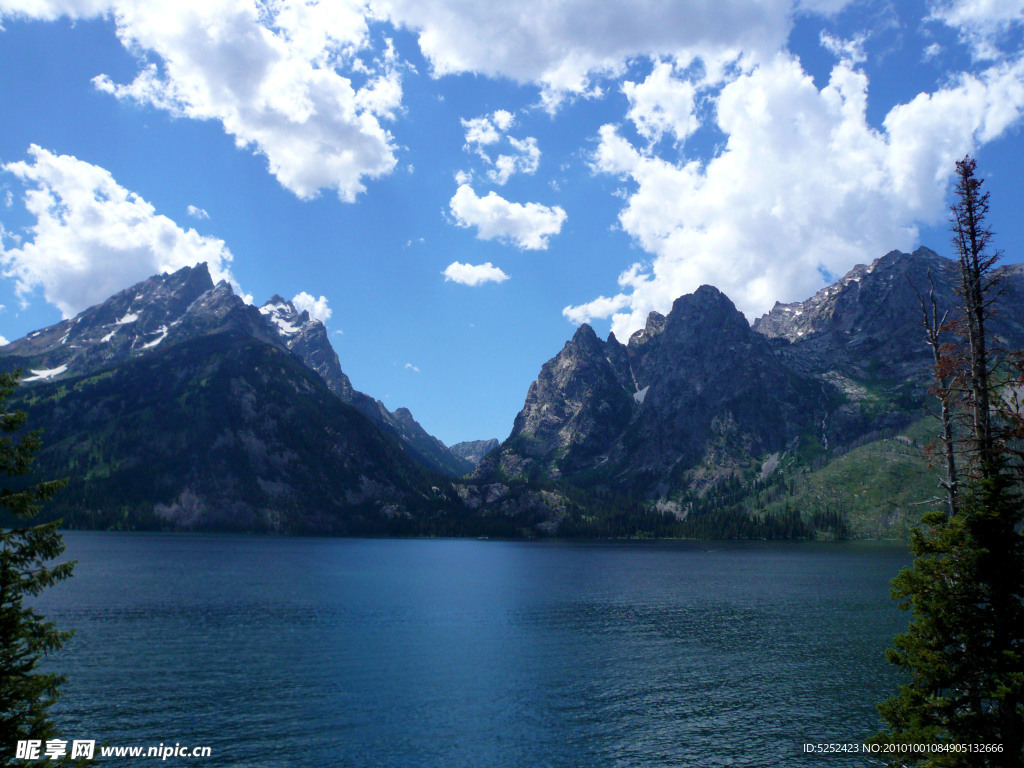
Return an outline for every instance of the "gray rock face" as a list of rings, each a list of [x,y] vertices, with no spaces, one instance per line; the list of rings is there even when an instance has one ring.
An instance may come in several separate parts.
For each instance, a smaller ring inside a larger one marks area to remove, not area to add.
[[[676,299],[671,312],[632,337],[627,347],[638,400],[635,422],[620,440],[623,449],[622,464],[631,472],[640,472],[663,483],[667,477],[708,460],[717,467],[727,467],[732,461],[780,449],[819,422],[826,395],[818,383],[788,368],[763,337],[754,332],[730,300],[714,287],[702,286],[693,294]]]
[[[583,469],[599,458],[599,454],[608,448],[630,419],[634,409],[632,394],[624,384],[629,372],[616,369],[606,347],[589,325],[583,324],[556,357],[544,365],[537,379],[531,386],[522,411],[517,415],[508,443],[514,444],[514,465],[508,464],[503,450],[502,467],[513,476],[522,473],[517,464],[521,460],[543,466],[547,474],[554,477]]]
[[[653,311],[644,326],[623,345],[612,335],[603,343],[587,325],[581,326],[560,353],[545,365],[530,390],[508,441],[484,460],[473,475],[482,481],[525,479],[631,489],[658,497],[675,490],[702,490],[732,475],[753,458],[792,450],[803,443],[818,451],[850,442],[875,431],[900,428],[919,416],[931,381],[931,352],[924,342],[918,292],[926,297],[933,283],[939,312],[954,311],[958,276],[953,263],[924,247],[910,254],[893,251],[867,265],[858,265],[839,281],[803,302],[776,306],[751,327],[725,296],[709,285],[676,300],[668,316]],[[999,343],[1011,348],[1024,348],[1024,266],[1014,265],[999,269],[1002,293],[989,326]]]
[[[769,338],[785,340],[792,345],[786,354],[796,365],[819,374],[831,371],[856,379],[873,378],[927,379],[931,365],[931,352],[923,342],[920,305],[915,289],[926,296],[931,288],[927,274],[931,274],[940,311],[955,306],[955,264],[926,248],[920,248],[910,255],[894,250],[867,266],[858,265],[838,282],[820,291],[806,301],[786,305],[776,304],[771,311],[754,322],[754,329]]]
[[[729,299],[708,285],[677,300],[668,316],[652,313],[646,325],[623,346],[613,335],[603,343],[588,325],[582,325],[557,356],[545,364],[529,392],[508,440],[476,470],[479,477],[496,472],[513,479],[576,479],[597,476],[603,482],[650,491],[680,481],[681,476],[705,460],[710,447],[720,451],[719,463],[784,447],[787,442],[813,426],[823,398],[821,384],[788,368],[764,337],[754,332]]]
[[[468,462],[474,467],[488,454],[500,445],[498,440],[493,438],[486,440],[467,441],[454,444],[449,449],[452,453]]]
[[[793,364],[818,374],[836,373],[855,379],[878,378],[926,383],[931,377],[932,351],[923,343],[922,318],[918,293],[927,298],[932,286],[940,314],[948,310],[950,320],[955,316],[959,275],[955,263],[922,246],[910,254],[893,251],[867,265],[858,265],[842,279],[803,302],[775,305],[771,311],[754,322],[753,328],[767,337],[790,342],[782,347]],[[1024,340],[1024,317],[1019,310],[1024,293],[1024,271],[1019,264],[998,269],[1003,289],[989,328],[1004,341],[1019,347]]]
[[[342,370],[339,359],[328,338],[326,328],[320,320],[311,318],[306,310],[299,313],[292,303],[275,294],[260,308],[260,312],[276,329],[287,349],[293,352],[311,369],[318,373],[330,389],[344,401],[351,404],[355,391],[348,377]]]

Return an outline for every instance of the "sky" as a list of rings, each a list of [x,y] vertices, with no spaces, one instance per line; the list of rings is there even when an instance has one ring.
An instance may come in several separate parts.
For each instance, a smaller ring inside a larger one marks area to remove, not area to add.
[[[446,444],[508,435],[531,382],[582,322],[625,341],[653,311],[668,312],[674,299],[706,283],[719,287],[751,321],[779,302],[803,300],[859,263],[923,244],[949,256],[948,210],[954,162],[970,152],[991,195],[990,223],[1009,263],[1024,258],[1021,179],[1024,174],[1024,0],[428,0],[0,0],[0,343],[60,321],[151,275],[202,262],[256,305],[279,293],[324,321],[343,368],[357,388],[395,408],[403,406]]]

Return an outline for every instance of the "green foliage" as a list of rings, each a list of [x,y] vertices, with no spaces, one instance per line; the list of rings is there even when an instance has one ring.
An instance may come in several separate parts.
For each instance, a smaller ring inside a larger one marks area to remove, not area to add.
[[[941,511],[925,514],[922,528],[915,531],[911,542],[916,561],[893,580],[892,596],[904,610],[912,610],[914,618],[906,632],[896,637],[886,658],[909,672],[911,680],[878,708],[890,728],[875,741],[908,744],[1000,744],[1003,751],[977,754],[941,753],[902,759],[902,765],[945,766],[1020,766],[1023,756],[1021,739],[1024,729],[1024,545],[1019,529],[1024,520],[1021,503],[1003,474],[982,483],[963,502],[959,513],[951,518]]]
[[[13,759],[17,740],[35,739],[45,741],[57,736],[47,710],[59,695],[59,686],[65,680],[61,675],[39,671],[38,666],[44,656],[60,648],[70,638],[71,632],[62,631],[26,603],[26,598],[37,596],[51,586],[71,576],[74,563],[48,564],[65,550],[56,523],[3,529],[0,533],[0,765],[27,765],[25,761]],[[26,413],[7,412],[4,406],[16,387],[19,377],[18,373],[2,373],[0,378],[0,477],[5,485],[0,490],[0,509],[22,521],[36,515],[40,503],[50,499],[63,484],[61,480],[28,484],[23,479],[30,471],[34,455],[40,446],[40,433],[22,434]],[[56,765],[57,761],[46,760],[39,764]]]
[[[931,418],[919,420],[894,436],[879,438],[822,462],[809,466],[794,462],[781,465],[780,470],[752,501],[753,507],[775,515],[787,505],[811,516],[832,512],[844,514],[851,536],[858,538],[889,538],[909,540],[912,528],[919,522],[922,509],[920,502],[936,495],[938,470],[929,464],[929,458],[921,447],[934,437],[935,422]]]

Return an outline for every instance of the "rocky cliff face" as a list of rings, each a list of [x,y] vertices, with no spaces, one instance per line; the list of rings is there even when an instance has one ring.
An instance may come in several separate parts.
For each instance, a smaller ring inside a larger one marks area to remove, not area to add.
[[[348,403],[352,402],[355,391],[347,375],[343,372],[337,355],[329,341],[326,329],[322,322],[309,316],[307,310],[299,313],[291,302],[276,294],[258,310],[276,329],[286,348],[298,356],[309,368],[317,373],[332,392]]]
[[[932,360],[930,349],[923,343],[920,297],[928,298],[932,290],[940,313],[948,311],[950,320],[956,316],[958,273],[955,263],[922,246],[912,253],[891,252],[867,265],[858,265],[842,279],[803,302],[776,305],[769,313],[754,321],[753,328],[769,338],[786,341],[785,354],[796,365],[819,374],[838,374],[856,379],[885,379],[922,382],[930,380]],[[1019,310],[1024,293],[1024,271],[1020,265],[1010,265],[997,271],[1003,286],[990,327],[1003,341],[1019,345],[1024,339],[1024,317]]]
[[[663,493],[671,487],[696,480],[694,474],[706,464],[714,473],[757,454],[778,450],[815,426],[827,398],[819,383],[788,368],[764,337],[754,332],[730,300],[714,288],[707,286],[677,300],[668,316],[652,313],[645,327],[623,345],[613,336],[603,342],[584,324],[556,357],[544,365],[528,394],[509,439],[476,470],[482,479],[495,472],[506,478],[608,483],[623,488]]]
[[[918,294],[927,296],[933,284],[939,310],[955,307],[955,264],[926,248],[920,248],[911,254],[893,251],[867,265],[858,265],[838,282],[820,291],[806,301],[785,305],[777,303],[771,311],[754,322],[753,328],[767,337],[789,342],[788,356],[796,365],[819,374],[831,372],[853,378],[927,379],[930,371],[932,353],[924,343]]]
[[[669,315],[651,313],[644,328],[622,345],[613,335],[602,342],[588,325],[581,326],[559,354],[546,363],[528,393],[509,439],[480,465],[473,475],[483,482],[518,480],[639,491],[651,499],[703,492],[738,476],[766,478],[784,455],[825,458],[830,450],[873,435],[900,429],[921,416],[931,378],[931,354],[922,337],[920,298],[933,290],[940,313],[956,307],[956,265],[925,247],[910,254],[893,251],[867,265],[858,265],[842,279],[803,302],[777,306],[751,326],[724,295],[708,285],[676,300]],[[1024,267],[1014,265],[1001,269],[1002,295],[990,328],[1009,347],[1024,347]]]
[[[630,419],[634,408],[633,396],[622,377],[628,373],[616,369],[607,351],[607,344],[599,339],[589,325],[583,324],[556,357],[546,363],[528,392],[525,405],[516,418],[510,437],[500,455],[501,468],[511,477],[533,477],[540,473],[552,478],[582,470],[600,459],[600,454],[609,448]]]

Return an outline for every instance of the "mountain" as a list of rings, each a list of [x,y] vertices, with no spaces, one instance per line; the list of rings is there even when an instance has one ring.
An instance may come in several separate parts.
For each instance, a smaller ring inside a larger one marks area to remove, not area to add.
[[[448,449],[425,433],[405,408],[391,415],[380,404],[380,421],[391,419],[397,427],[383,430],[358,407],[373,400],[355,391],[342,371],[322,324],[277,296],[260,310],[243,302],[225,281],[214,285],[205,264],[148,279],[69,319],[0,348],[0,367],[28,371],[18,399],[36,425],[53,437],[39,456],[39,471],[72,477],[69,487],[51,509],[65,515],[72,525],[205,528],[299,532],[450,531],[461,505],[446,480],[430,468],[412,443],[433,439],[439,455]],[[451,456],[461,473],[469,464]]]
[[[87,309],[74,318],[29,334],[0,348],[0,356],[8,368],[21,366],[29,372],[23,383],[66,378],[118,365],[134,357],[151,353],[158,349],[209,333],[236,329],[270,344],[277,343],[276,335],[256,309],[245,304],[224,281],[214,286],[206,264],[184,268],[170,275],[155,276],[115,295],[101,304]]]
[[[54,508],[74,526],[151,527],[360,534],[771,537],[907,535],[936,481],[923,450],[935,430],[926,415],[932,370],[921,326],[921,295],[933,294],[941,313],[955,308],[957,277],[949,261],[923,247],[910,254],[895,251],[854,270],[805,301],[776,306],[751,326],[726,296],[709,285],[676,300],[668,314],[651,313],[644,327],[622,344],[613,334],[603,340],[585,323],[541,369],[505,442],[479,441],[448,447],[427,433],[406,408],[393,411],[351,386],[321,323],[278,295],[259,308],[245,304],[226,283],[213,284],[205,265],[151,278],[74,317],[0,348],[0,368],[29,371],[16,402],[51,439],[38,458],[44,475],[72,478]],[[989,326],[1000,346],[1024,349],[1024,266],[1001,268],[1000,298]]]
[[[914,493],[930,493],[936,479],[922,450],[933,430],[924,419],[931,400],[931,352],[924,342],[920,299],[933,295],[941,313],[954,314],[958,276],[953,263],[924,247],[912,253],[891,252],[867,265],[860,265],[804,302],[777,305],[751,326],[720,291],[707,285],[676,300],[667,316],[652,312],[645,326],[622,345],[612,334],[604,341],[583,324],[557,355],[543,365],[507,440],[483,460],[470,477],[482,486],[557,490],[571,502],[569,512],[562,501],[546,517],[562,534],[669,535],[805,535],[814,526],[833,535],[903,535],[921,509],[912,506]],[[1001,345],[1024,348],[1024,267],[1014,265],[1000,269],[1001,293],[990,327]],[[897,495],[876,493],[884,479],[887,489],[903,488]],[[892,477],[870,464],[873,460],[891,467]],[[859,472],[868,485],[853,481]]]
[[[205,263],[169,274],[152,277],[69,319],[31,334],[0,349],[0,357],[8,367],[23,367],[28,373],[25,383],[82,375],[122,363],[131,358],[205,334],[235,328],[262,341],[285,348],[321,377],[327,387],[345,402],[359,409],[385,431],[400,439],[412,457],[427,467],[455,478],[469,471],[473,465],[450,453],[445,445],[424,430],[406,409],[392,414],[382,403],[354,389],[329,341],[324,324],[276,294],[259,309],[246,304],[224,280],[215,286]]]
[[[275,294],[258,310],[276,329],[286,348],[299,357],[306,366],[317,373],[331,391],[350,405],[356,393],[347,375],[343,372],[337,355],[330,343],[323,323],[310,317],[307,311],[298,312],[292,303]]]
[[[500,445],[498,439],[493,439],[460,442],[449,447],[451,453],[461,458],[470,464],[471,468],[476,466],[489,453]]]
[[[412,457],[427,467],[452,477],[458,477],[471,470],[473,465],[453,453],[439,440],[428,433],[415,419],[408,409],[400,408],[392,412],[380,401],[354,389],[347,375],[342,371],[338,357],[329,341],[325,327],[319,320],[312,319],[305,310],[300,313],[291,302],[276,294],[258,310],[276,329],[287,349],[294,353],[311,369],[317,372],[330,389],[345,402],[360,410],[386,432],[399,439]]]
[[[835,372],[855,378],[911,379],[918,381],[931,379],[932,351],[922,342],[921,299],[933,292],[939,311],[948,310],[953,319],[959,275],[955,263],[922,246],[912,253],[891,252],[867,265],[858,265],[836,283],[820,291],[806,301],[789,304],[777,303],[770,312],[754,321],[753,328],[769,338],[789,341],[787,357],[800,367],[818,373]],[[1024,266],[1010,265],[997,270],[1003,286],[998,309],[989,326],[996,336],[1007,342],[1024,340],[1024,314],[1018,310],[1024,289]]]
[[[644,329],[633,334],[625,346],[612,335],[602,342],[587,324],[581,326],[559,354],[544,365],[515,421],[510,437],[477,468],[477,476],[546,482],[564,479],[574,483],[607,485],[662,497],[669,489],[715,482],[749,461],[749,457],[780,450],[805,435],[814,433],[829,404],[829,392],[819,381],[788,368],[765,337],[755,332],[728,298],[711,286],[702,286],[693,294],[677,299],[667,317],[652,312]]]

